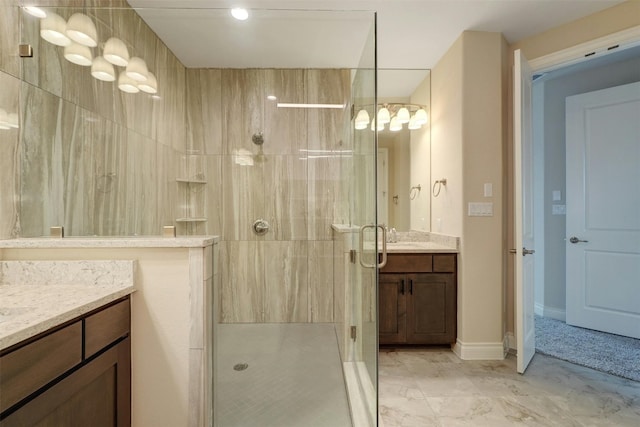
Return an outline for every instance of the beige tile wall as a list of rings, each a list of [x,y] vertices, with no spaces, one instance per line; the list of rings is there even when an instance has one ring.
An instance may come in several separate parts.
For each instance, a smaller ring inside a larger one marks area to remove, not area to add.
[[[203,204],[207,222],[187,231],[222,235],[221,256],[222,281],[220,314],[222,322],[334,322],[334,306],[332,242],[331,224],[340,216],[347,218],[344,164],[347,160],[338,150],[345,150],[345,123],[349,123],[349,110],[314,110],[277,108],[277,102],[349,104],[349,70],[257,69],[187,69],[187,151],[205,158],[207,182]],[[267,220],[272,228],[266,236],[257,236],[251,228],[254,221],[260,218]],[[265,142],[261,147],[252,143],[252,135],[262,132]],[[277,101],[268,100],[267,95],[276,95]]]
[[[116,35],[127,43],[131,56],[142,56],[158,79],[160,100],[153,99],[147,94],[125,94],[114,84],[93,79],[88,69],[71,63],[62,58],[63,49],[39,38],[39,19],[23,13],[13,2],[3,0],[0,16],[1,47],[0,54],[0,94],[16,93],[8,90],[10,75],[21,80],[21,96],[13,95],[12,103],[20,99],[21,124],[20,139],[13,137],[11,144],[3,144],[2,169],[0,215],[0,238],[46,236],[51,225],[64,225],[66,235],[160,235],[161,226],[173,224],[179,207],[179,189],[175,181],[180,157],[185,151],[185,68],[132,9],[82,9],[96,24],[100,42]],[[15,56],[18,40],[32,44],[35,57],[22,59]],[[58,6],[53,11],[66,18],[81,9]],[[46,2],[59,6],[78,5],[77,0]],[[101,6],[123,3],[96,1]],[[94,57],[101,53],[100,48],[93,48]],[[21,177],[16,185],[15,177]]]

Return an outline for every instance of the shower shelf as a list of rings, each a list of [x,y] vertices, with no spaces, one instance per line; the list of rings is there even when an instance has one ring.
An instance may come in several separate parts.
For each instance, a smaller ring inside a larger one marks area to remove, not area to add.
[[[206,222],[207,220],[207,218],[203,217],[198,217],[190,218],[187,217],[183,218],[178,218],[177,217],[176,222],[186,223],[191,222]]]
[[[205,180],[196,179],[182,178],[178,178],[177,177],[176,182],[190,184],[205,184],[208,182]]]

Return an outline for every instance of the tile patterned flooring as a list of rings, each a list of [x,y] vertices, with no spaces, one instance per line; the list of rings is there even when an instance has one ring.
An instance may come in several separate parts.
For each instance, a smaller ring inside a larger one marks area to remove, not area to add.
[[[222,324],[217,326],[218,344],[214,387],[216,396],[215,405],[216,422],[219,427],[343,427],[352,426],[335,331],[333,324]],[[235,371],[234,365],[243,363],[249,364],[245,370]]]
[[[381,351],[379,357],[379,409],[385,427],[413,426],[420,427],[437,426],[441,427],[458,426],[490,427],[511,426],[609,426],[613,427],[640,426],[640,383],[613,376],[539,354],[535,356],[525,375],[516,374],[515,357],[509,356],[504,361],[461,361],[448,349]]]

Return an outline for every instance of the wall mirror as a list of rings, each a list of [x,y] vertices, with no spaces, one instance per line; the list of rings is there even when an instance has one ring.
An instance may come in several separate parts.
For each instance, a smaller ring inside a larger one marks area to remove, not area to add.
[[[431,104],[430,69],[380,69],[378,73],[378,198],[378,222],[398,231],[407,231],[411,230],[430,231],[430,180]],[[381,109],[386,108],[389,113],[389,122],[386,121],[386,112]],[[367,129],[371,129],[373,125],[371,120]]]

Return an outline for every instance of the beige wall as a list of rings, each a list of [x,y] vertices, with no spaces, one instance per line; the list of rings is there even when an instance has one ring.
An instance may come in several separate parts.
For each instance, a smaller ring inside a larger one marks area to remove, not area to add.
[[[431,201],[431,142],[430,121],[420,129],[411,131],[411,145],[410,150],[411,156],[410,171],[411,175],[410,180],[409,187],[403,188],[400,193],[401,197],[406,197],[410,187],[421,185],[422,189],[410,203],[410,230],[431,231],[431,209],[430,205]],[[411,103],[416,104],[425,105],[427,113],[431,115],[430,107],[431,89],[431,79],[429,74],[419,85],[409,99]]]
[[[472,346],[489,357],[501,357],[503,336],[503,232],[503,190],[504,180],[503,161],[505,113],[505,82],[506,43],[500,33],[464,32],[432,71],[432,178],[447,178],[447,183],[439,197],[433,199],[432,230],[461,237],[461,251],[459,260],[458,335],[459,344]],[[468,217],[467,208],[469,202],[493,202],[494,215],[490,217]],[[484,183],[492,183],[493,197],[484,197]],[[473,358],[480,353],[468,354]]]
[[[640,0],[629,0],[625,2],[602,11],[516,42],[510,47],[514,50],[521,49],[526,57],[530,60],[614,33],[640,25]]]

